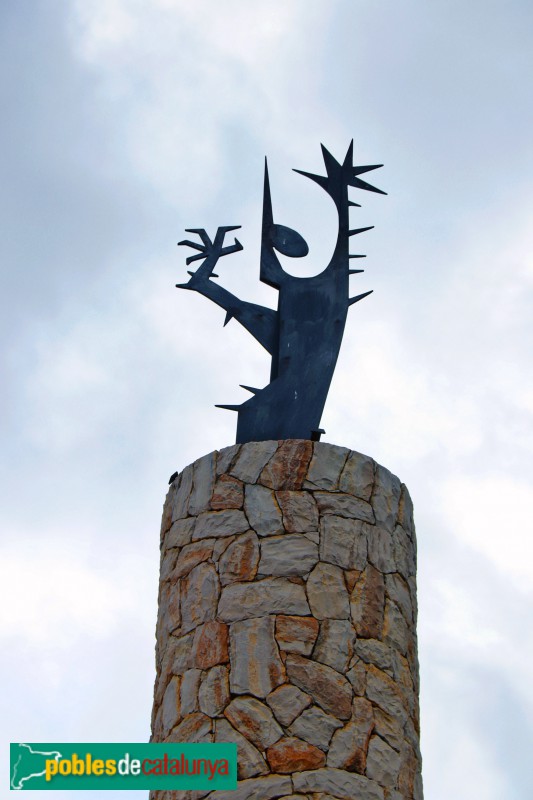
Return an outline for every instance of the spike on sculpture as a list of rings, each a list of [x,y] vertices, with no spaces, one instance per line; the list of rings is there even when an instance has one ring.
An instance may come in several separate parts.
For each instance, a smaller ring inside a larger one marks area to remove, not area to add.
[[[265,167],[260,272],[260,280],[279,291],[278,310],[243,301],[212,281],[216,276],[213,272],[219,258],[243,249],[237,238],[233,245],[223,246],[225,235],[241,226],[219,227],[213,242],[204,229],[187,229],[200,237],[202,244],[187,240],[178,243],[200,251],[186,259],[187,264],[203,258],[203,263],[191,276],[188,282],[176,286],[199,292],[226,310],[225,326],[232,318],[237,319],[272,356],[270,383],[261,390],[245,386],[254,395],[240,405],[219,405],[238,412],[237,442],[289,439],[319,439],[322,432],[319,425],[340,348],[349,307],[369,295],[370,291],[349,298],[349,275],[364,271],[349,268],[350,259],[365,256],[348,254],[350,237],[370,230],[373,226],[350,229],[348,208],[359,205],[347,199],[349,187],[386,194],[358,177],[383,165],[353,166],[353,141],[341,165],[322,145],[326,176],[295,170],[318,184],[334,201],[338,215],[338,236],[332,257],[327,267],[317,276],[300,278],[292,276],[283,270],[275,251],[290,257],[302,257],[308,254],[308,245],[298,232],[274,222],[267,162]]]

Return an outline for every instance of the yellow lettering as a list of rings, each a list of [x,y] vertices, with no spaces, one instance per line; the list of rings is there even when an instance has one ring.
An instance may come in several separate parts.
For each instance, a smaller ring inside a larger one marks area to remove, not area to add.
[[[77,775],[83,775],[85,772],[85,764],[84,760],[80,759],[77,754],[73,753],[71,758],[72,762],[72,774]]]
[[[46,781],[51,781],[52,777],[56,775],[58,771],[58,764],[56,759],[47,759],[45,763],[45,775]]]
[[[93,761],[92,768],[93,774],[100,776],[103,774],[104,768],[104,761],[100,759],[96,759]]]
[[[116,760],[114,759],[108,759],[106,762],[106,775],[115,775],[117,771]]]

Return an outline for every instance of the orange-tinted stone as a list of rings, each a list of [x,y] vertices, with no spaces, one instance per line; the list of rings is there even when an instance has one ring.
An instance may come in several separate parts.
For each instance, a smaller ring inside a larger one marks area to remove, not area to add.
[[[302,440],[287,440],[281,442],[276,452],[264,468],[258,482],[275,490],[300,490],[306,477],[308,467],[313,451],[312,441]]]
[[[218,479],[215,485],[211,501],[211,507],[213,510],[234,509],[241,509],[243,506],[243,483],[239,480],[226,474],[222,474]]]
[[[343,769],[361,774],[365,773],[367,755],[370,738],[374,728],[374,718],[372,705],[367,699],[358,697],[354,700],[352,717],[345,727],[336,731],[333,736],[328,756],[328,766]]]
[[[192,648],[192,662],[196,668],[203,669],[207,669],[218,664],[229,662],[228,643],[228,626],[223,623],[216,621],[210,621],[197,628],[194,636]]]
[[[272,771],[279,774],[285,774],[299,771],[316,769],[325,765],[325,753],[313,745],[296,738],[291,737],[282,739],[267,749],[266,753],[268,762]]]
[[[276,640],[281,650],[307,655],[311,653],[319,631],[319,624],[317,620],[312,617],[303,617],[280,615],[276,617]]]
[[[345,570],[344,574],[345,576],[345,581],[348,591],[351,593],[361,573],[359,570]]]
[[[172,582],[186,575],[196,566],[203,561],[205,561],[211,557],[215,540],[202,540],[190,544],[183,547],[180,552],[175,566],[169,577],[170,581]]]
[[[259,545],[257,535],[252,531],[237,537],[232,544],[231,543],[219,559],[219,572],[221,583],[224,586],[230,583],[252,581],[257,573],[259,558]]]
[[[385,591],[384,579],[382,573],[369,564],[355,584],[350,601],[352,618],[357,634],[364,638],[381,639],[383,630]]]
[[[401,755],[401,764],[398,779],[398,789],[404,794],[409,797],[413,796],[415,780],[418,766],[418,760],[412,748],[406,743],[403,744]]]
[[[347,679],[331,667],[313,661],[296,654],[292,654],[287,657],[286,666],[290,681],[312,697],[315,701],[326,712],[334,715],[340,719],[349,719],[351,715],[351,707],[353,694],[351,686]]]
[[[317,505],[310,492],[289,491],[284,490],[277,492],[276,496],[282,512],[285,530],[290,533],[296,533],[314,531],[318,531],[318,510]]]
[[[165,742],[170,742],[193,743],[207,741],[212,741],[212,722],[210,718],[199,712],[194,712],[186,717],[178,726],[174,728],[170,734],[165,740]]]

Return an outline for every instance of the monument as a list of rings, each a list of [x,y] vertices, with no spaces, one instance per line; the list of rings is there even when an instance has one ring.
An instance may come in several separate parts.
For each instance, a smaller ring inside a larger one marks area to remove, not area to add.
[[[237,443],[206,455],[172,476],[161,525],[161,562],[152,741],[235,742],[238,746],[238,790],[230,792],[153,792],[153,800],[193,800],[204,797],[233,800],[422,800],[418,697],[419,687],[416,633],[416,544],[412,505],[407,488],[390,471],[354,450],[320,441],[320,420],[334,370],[350,306],[371,292],[349,297],[350,267],[349,238],[369,228],[350,229],[348,187],[380,192],[358,176],[378,166],[353,166],[353,142],[341,164],[323,147],[326,176],[301,172],[328,193],[338,210],[338,235],[332,258],[321,274],[307,278],[290,277],[283,269],[275,252],[294,257],[306,256],[309,247],[299,233],[274,222],[268,172],[265,164],[260,279],[280,291],[277,310],[242,301],[217,284],[213,270],[220,258],[243,248],[238,241],[224,247],[225,236],[237,226],[220,227],[212,241],[204,229],[189,229],[201,240],[179,242],[200,251],[186,260],[203,262],[180,287],[200,292],[226,310],[226,321],[235,318],[262,344],[271,356],[270,383],[261,389],[245,386],[253,395],[240,406],[221,405],[238,412]]]

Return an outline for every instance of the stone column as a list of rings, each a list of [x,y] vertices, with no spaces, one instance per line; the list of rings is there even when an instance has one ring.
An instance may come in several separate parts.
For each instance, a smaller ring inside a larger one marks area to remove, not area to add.
[[[394,475],[367,456],[330,444],[295,440],[240,444],[209,454],[184,469],[171,486],[165,503],[161,534],[161,565],[152,741],[178,742],[237,742],[239,787],[235,792],[153,792],[156,800],[180,800],[209,797],[221,800],[422,800],[418,697],[419,687],[416,635],[416,544],[411,501],[406,487]]]

